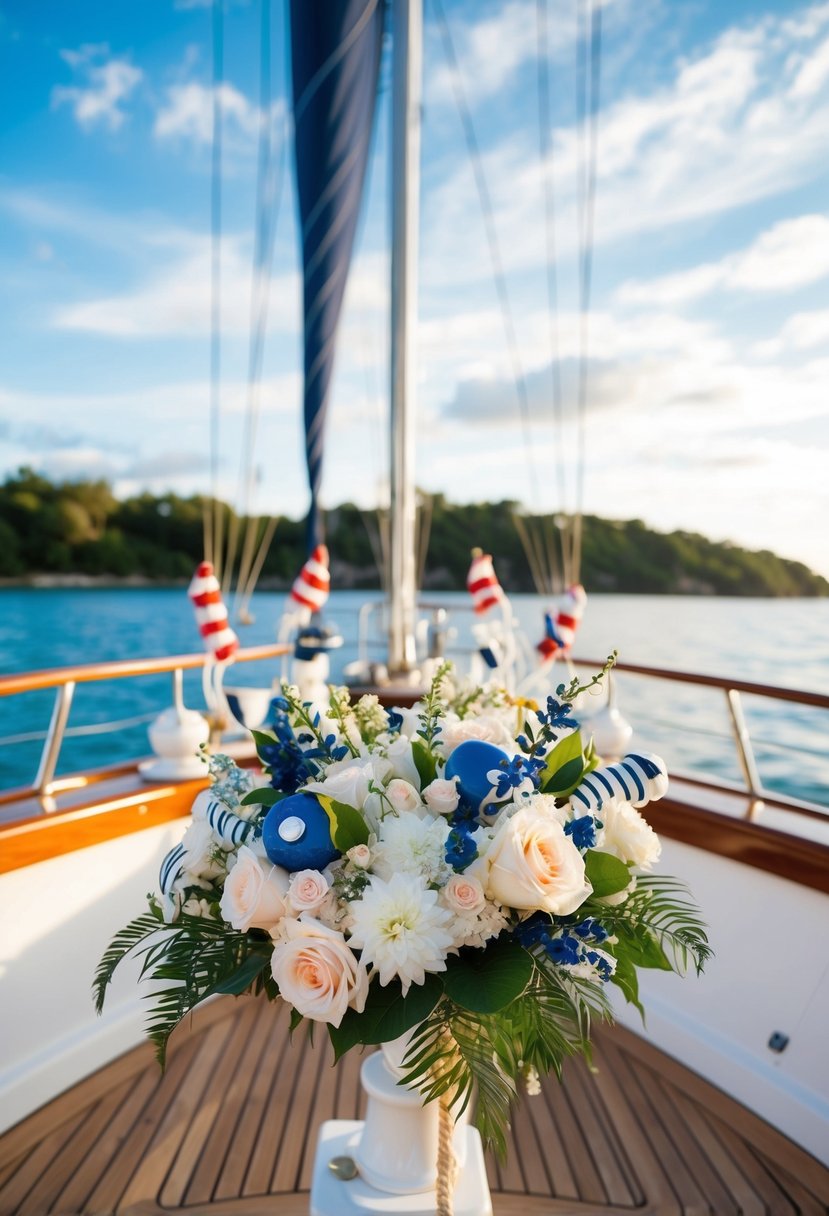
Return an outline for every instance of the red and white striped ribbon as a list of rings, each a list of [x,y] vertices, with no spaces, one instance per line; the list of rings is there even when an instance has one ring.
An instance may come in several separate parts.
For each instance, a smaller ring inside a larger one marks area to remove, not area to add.
[[[220,585],[216,577],[212,563],[204,561],[198,566],[188,589],[188,595],[194,606],[196,621],[207,648],[217,661],[225,661],[232,657],[240,645],[238,637],[229,624],[228,613],[222,599]]]
[[[481,614],[505,600],[505,595],[495,573],[492,557],[475,548],[472,552],[472,560],[467,577],[467,589],[472,597],[475,614]]]
[[[329,556],[326,545],[318,545],[304,564],[291,589],[290,598],[300,605],[314,612],[320,611],[328,599],[330,589]]]

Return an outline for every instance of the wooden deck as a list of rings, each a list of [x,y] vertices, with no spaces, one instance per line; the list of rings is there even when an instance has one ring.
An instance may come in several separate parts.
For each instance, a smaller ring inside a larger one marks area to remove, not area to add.
[[[0,1214],[21,1216],[186,1213],[190,1216],[306,1216],[317,1125],[327,1117],[360,1117],[359,1056],[354,1053],[333,1070],[326,1035],[318,1035],[315,1049],[302,1034],[289,1044],[285,1010],[250,998],[215,1002],[178,1031],[166,1075],[162,1079],[147,1047],[139,1048],[113,1062],[0,1137]],[[829,1212],[829,1170],[727,1096],[630,1033],[618,1028],[596,1034],[596,1074],[574,1061],[566,1067],[566,1083],[545,1082],[541,1096],[524,1100],[517,1112],[506,1166],[488,1162],[496,1216],[532,1216],[536,1213],[604,1216],[608,1213],[780,1216]]]

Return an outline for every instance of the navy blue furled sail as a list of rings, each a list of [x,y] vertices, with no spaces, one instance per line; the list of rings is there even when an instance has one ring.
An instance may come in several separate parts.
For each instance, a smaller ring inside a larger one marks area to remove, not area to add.
[[[319,503],[324,433],[334,362],[337,329],[355,235],[370,144],[382,44],[384,0],[290,0],[296,170],[304,269],[304,414],[311,503],[308,519],[308,552],[323,540]]]

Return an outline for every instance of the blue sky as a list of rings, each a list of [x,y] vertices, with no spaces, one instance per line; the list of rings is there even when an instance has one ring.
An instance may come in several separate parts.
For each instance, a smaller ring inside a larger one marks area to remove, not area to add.
[[[829,303],[829,5],[609,0],[605,3],[584,504],[586,510],[778,550],[829,574]],[[0,3],[0,76],[6,83],[0,145],[0,473],[28,462],[56,477],[107,476],[119,491],[209,492],[209,368],[210,10],[198,0],[23,2]],[[549,0],[560,293],[556,330],[566,395],[564,426],[553,424],[542,191],[546,172],[538,153],[536,0],[444,0],[483,156],[530,399],[529,452],[524,439],[474,182],[433,11],[426,16],[421,244],[418,483],[460,501],[514,496],[533,510],[573,509],[576,502],[575,364],[578,354],[574,3]],[[324,485],[328,504],[349,498],[371,507],[386,494],[388,90],[383,89],[365,210],[341,334]],[[239,458],[245,403],[258,109],[258,2],[227,0],[226,39],[221,493],[240,505]],[[275,249],[254,500],[257,509],[299,516],[308,506],[300,427],[300,300],[286,92],[284,3],[274,0],[275,74],[271,115],[284,178]]]

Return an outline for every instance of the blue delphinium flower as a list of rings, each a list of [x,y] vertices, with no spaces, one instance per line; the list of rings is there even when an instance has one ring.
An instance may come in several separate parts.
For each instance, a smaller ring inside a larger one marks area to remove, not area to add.
[[[575,729],[580,725],[572,714],[572,707],[569,703],[560,701],[552,695],[547,697],[546,706],[546,712],[541,710],[536,711],[536,716],[547,738],[555,738],[562,730],[570,728]]]
[[[582,851],[596,847],[596,824],[592,815],[586,814],[567,823],[564,828],[565,834],[571,837],[575,846]]]
[[[468,819],[462,819],[454,822],[446,841],[445,848],[445,860],[456,872],[463,872],[478,856],[477,846],[472,834],[476,825]]]
[[[541,775],[545,766],[543,760],[536,758],[529,758],[522,756],[515,756],[511,760],[501,762],[495,793],[496,799],[503,799],[510,789],[519,787],[525,780],[529,779],[536,790],[540,787]]]

